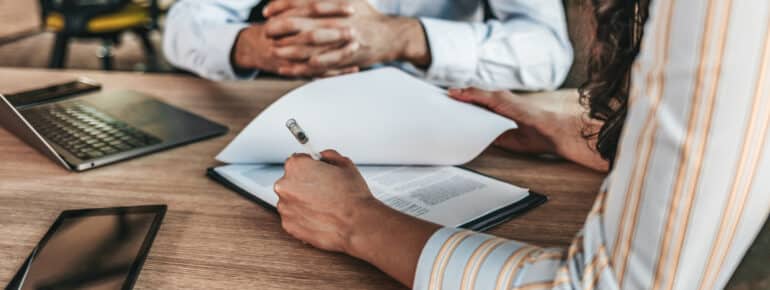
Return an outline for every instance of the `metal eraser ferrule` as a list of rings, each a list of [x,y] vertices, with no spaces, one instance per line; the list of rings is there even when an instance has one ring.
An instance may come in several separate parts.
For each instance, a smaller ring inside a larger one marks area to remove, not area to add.
[[[307,135],[299,125],[294,119],[290,119],[286,122],[286,126],[298,141],[298,142],[302,144],[306,144],[308,142],[308,138]]]

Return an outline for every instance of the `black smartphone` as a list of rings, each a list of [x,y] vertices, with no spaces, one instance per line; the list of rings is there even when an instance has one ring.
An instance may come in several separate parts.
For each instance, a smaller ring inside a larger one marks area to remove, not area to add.
[[[101,290],[132,289],[151,247],[167,209],[165,205],[145,206],[63,211],[20,268],[6,289],[97,289]]]
[[[52,85],[47,87],[11,94],[5,95],[6,99],[15,107],[19,109],[29,106],[32,106],[58,100],[64,98],[100,90],[101,89],[101,85],[94,81],[86,78],[81,78],[77,80],[59,84]]]

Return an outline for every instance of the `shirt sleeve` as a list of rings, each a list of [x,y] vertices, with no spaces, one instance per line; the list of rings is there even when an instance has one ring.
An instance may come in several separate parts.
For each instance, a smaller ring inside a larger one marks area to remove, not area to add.
[[[167,17],[163,43],[164,53],[169,62],[176,67],[193,72],[204,78],[215,80],[227,80],[250,79],[256,77],[257,71],[252,71],[240,74],[235,71],[231,62],[231,51],[240,31],[249,25],[246,21],[252,8],[258,4],[259,0],[235,0],[231,1],[215,0],[181,0],[173,5]]]
[[[526,244],[468,231],[449,228],[444,228],[435,233],[428,242],[419,260],[413,289],[510,289],[519,285],[543,285],[548,289],[562,263],[563,252],[559,249],[543,249]],[[526,276],[518,275],[525,272]]]
[[[429,239],[419,259],[414,284],[416,289],[723,289],[770,214],[770,42],[770,1],[751,6],[728,1],[677,0],[653,2],[640,53],[633,67],[630,105],[613,170],[606,179],[582,229],[567,249],[546,249],[468,231],[448,228],[439,230]]]
[[[531,1],[527,0],[505,1],[489,1],[497,20],[492,20],[482,23],[451,21],[433,18],[421,18],[429,45],[433,62],[425,73],[428,80],[439,85],[462,87],[472,86],[487,89],[544,90],[557,88],[564,80],[572,63],[573,54],[567,31],[563,6],[561,0],[549,0]]]

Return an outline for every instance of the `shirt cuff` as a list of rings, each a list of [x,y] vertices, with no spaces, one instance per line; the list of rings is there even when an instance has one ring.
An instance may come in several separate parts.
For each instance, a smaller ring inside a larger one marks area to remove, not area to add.
[[[415,275],[415,279],[413,289],[459,289],[460,281],[462,274],[473,251],[486,241],[493,237],[487,235],[465,230],[453,228],[442,228],[433,234],[426,244],[420,256]]]
[[[463,232],[459,229],[447,228],[442,228],[434,233],[428,241],[422,251],[420,256],[415,274],[415,280],[413,286],[413,290],[431,289],[435,289],[431,283],[434,268],[434,264],[438,262],[439,257],[439,253],[443,247],[443,245],[448,243],[450,238],[452,239]]]
[[[240,31],[246,28],[250,24],[242,23],[227,23],[227,24],[210,27],[207,32],[208,35],[216,36],[208,45],[208,57],[206,67],[213,69],[206,71],[204,77],[214,80],[245,80],[255,78],[258,73],[256,70],[238,73],[235,70],[231,61],[231,54]]]
[[[431,18],[419,18],[425,31],[429,46],[431,55],[431,64],[426,73],[426,78],[430,81],[439,84],[454,86],[466,86],[476,70],[478,61],[478,54],[474,38],[475,38],[472,24]]]
[[[453,228],[442,228],[433,234],[426,244],[420,256],[415,274],[413,289],[417,290],[430,289],[459,289],[463,288],[478,289],[495,289],[496,276],[506,274],[513,262],[524,263],[528,256],[536,253],[537,247],[528,246],[522,243],[510,241],[485,234]],[[544,277],[552,277],[554,270],[549,270],[539,274]],[[543,277],[534,274],[535,279]]]

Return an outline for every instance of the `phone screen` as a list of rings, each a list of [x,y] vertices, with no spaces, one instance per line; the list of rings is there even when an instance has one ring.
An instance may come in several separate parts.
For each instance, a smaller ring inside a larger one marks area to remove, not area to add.
[[[81,80],[78,80],[43,88],[26,91],[5,96],[8,101],[15,107],[18,108],[40,104],[83,93],[99,90],[101,86],[93,82]]]
[[[159,223],[158,212],[129,212],[103,213],[67,216],[63,214],[57,221],[30,257],[20,287],[14,289],[126,289],[131,287],[149,247],[148,242],[152,239]]]

